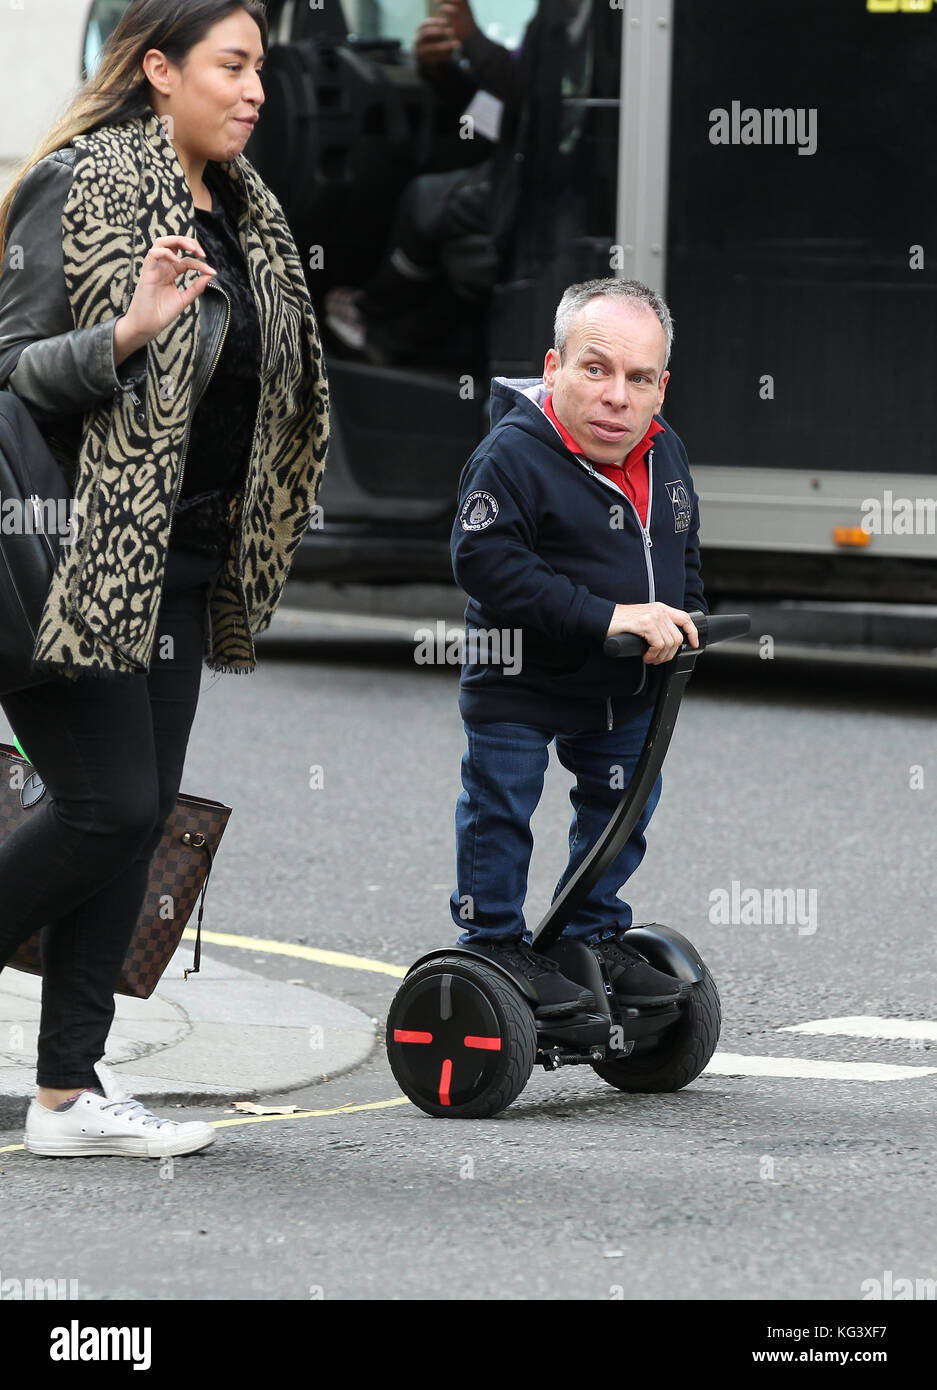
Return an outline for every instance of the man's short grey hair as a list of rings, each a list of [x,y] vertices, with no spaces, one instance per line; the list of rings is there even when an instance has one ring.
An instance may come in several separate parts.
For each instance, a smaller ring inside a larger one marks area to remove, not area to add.
[[[664,329],[666,344],[664,368],[669,364],[673,340],[673,323],[669,308],[658,293],[639,281],[607,278],[592,280],[568,286],[556,310],[554,334],[554,349],[564,358],[569,334],[574,318],[593,299],[601,297],[626,300],[649,307],[654,312]]]

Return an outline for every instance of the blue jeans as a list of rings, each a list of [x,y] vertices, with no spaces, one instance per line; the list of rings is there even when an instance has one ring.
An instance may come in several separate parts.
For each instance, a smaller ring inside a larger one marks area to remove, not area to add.
[[[577,779],[569,793],[574,812],[569,834],[569,862],[554,891],[554,900],[602,834],[637,763],[653,710],[649,705],[630,721],[612,730],[555,735],[551,729],[519,723],[464,724],[468,745],[462,761],[463,789],[455,808],[458,889],[450,897],[451,918],[463,931],[460,944],[531,938],[523,913],[533,839],[529,822],[541,797],[550,744],[555,737],[558,759]],[[659,775],[631,836],[562,932],[565,937],[592,941],[632,926],[631,907],[617,893],[640,864],[647,845],[643,834],[660,797],[662,779]]]

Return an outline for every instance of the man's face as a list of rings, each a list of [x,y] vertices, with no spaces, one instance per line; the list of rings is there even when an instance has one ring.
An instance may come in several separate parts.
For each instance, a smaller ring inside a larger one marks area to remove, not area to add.
[[[664,329],[653,310],[644,304],[602,297],[591,300],[572,321],[563,362],[554,348],[546,353],[543,378],[553,397],[553,407],[557,417],[577,441],[588,458],[601,463],[620,464],[645,434],[655,413],[661,409],[670,373],[663,370],[666,348]]]

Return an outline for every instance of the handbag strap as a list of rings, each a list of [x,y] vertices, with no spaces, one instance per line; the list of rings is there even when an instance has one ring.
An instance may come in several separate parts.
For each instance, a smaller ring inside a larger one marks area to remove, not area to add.
[[[201,926],[205,896],[213,862],[213,854],[205,836],[201,831],[195,832],[187,831],[181,836],[182,842],[195,848],[203,848],[208,856],[209,866],[201,889],[197,922],[197,931],[194,955],[194,962],[192,967],[184,969],[184,981],[193,973],[199,973],[200,969]]]

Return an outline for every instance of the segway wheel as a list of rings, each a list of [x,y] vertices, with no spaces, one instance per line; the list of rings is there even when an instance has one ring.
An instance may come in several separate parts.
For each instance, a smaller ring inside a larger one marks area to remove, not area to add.
[[[703,1071],[715,1051],[721,1029],[721,1006],[716,983],[706,968],[682,1009],[680,1019],[655,1038],[642,1039],[631,1054],[619,1059],[592,1064],[596,1073],[620,1091],[635,1093],[673,1092],[685,1087]]]
[[[386,1024],[386,1049],[393,1075],[408,1098],[427,1114],[438,1117],[487,1118],[508,1107],[525,1086],[531,1074],[537,1050],[537,1035],[532,1009],[513,985],[493,968],[463,956],[434,958],[407,976],[391,1005]]]

